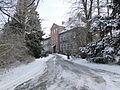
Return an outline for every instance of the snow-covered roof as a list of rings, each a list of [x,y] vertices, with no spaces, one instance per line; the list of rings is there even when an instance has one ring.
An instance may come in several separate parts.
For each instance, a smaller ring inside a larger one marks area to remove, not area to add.
[[[73,18],[69,18],[69,20],[63,24],[61,25],[64,27],[66,28],[62,31],[58,33],[60,34],[66,32],[73,29],[73,28],[80,27],[80,19],[77,17],[71,17]]]
[[[73,17],[71,18],[61,26],[65,27],[66,30],[69,30],[74,28],[80,26],[80,19],[77,17]]]

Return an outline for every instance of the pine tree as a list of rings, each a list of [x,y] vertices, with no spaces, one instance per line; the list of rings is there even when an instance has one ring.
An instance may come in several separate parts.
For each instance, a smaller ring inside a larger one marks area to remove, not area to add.
[[[43,32],[41,30],[41,23],[39,19],[39,16],[35,10],[34,9],[30,12],[31,14],[29,17],[29,21],[26,23],[33,27],[33,28],[28,30],[31,30],[27,32],[29,33],[26,33],[26,38],[25,36],[26,40],[26,44],[30,51],[29,52],[31,55],[37,58],[41,57],[41,52],[43,48],[42,49],[41,41],[43,40],[42,35],[43,37]]]
[[[34,0],[20,0],[18,1],[17,12],[18,16],[20,16],[22,21],[20,22],[23,23],[25,27],[24,26],[24,30],[23,28],[24,32],[23,34],[25,38],[26,44],[26,45],[29,49],[29,53],[33,56],[37,58],[39,58],[41,55],[42,47],[41,43],[43,34],[41,27],[41,22],[39,18],[39,16],[36,10],[36,6],[34,2],[31,2]]]
[[[113,5],[112,10],[113,8],[112,17],[115,18],[120,15],[120,0],[113,0]]]

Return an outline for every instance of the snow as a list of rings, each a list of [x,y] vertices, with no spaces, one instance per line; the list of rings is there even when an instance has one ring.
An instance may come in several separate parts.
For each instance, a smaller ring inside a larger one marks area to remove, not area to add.
[[[118,52],[119,56],[120,54],[120,49]]]
[[[61,26],[65,27],[66,31],[69,30],[70,30],[76,27],[85,26],[85,24],[86,23],[82,22],[80,17],[76,15],[76,16],[69,18],[70,19]]]
[[[83,60],[78,59],[73,62],[77,63],[82,64],[82,65],[96,69],[99,69],[112,72],[115,73],[120,74],[120,66],[116,65],[112,65],[98,64],[90,63],[85,60],[81,61]]]
[[[61,56],[65,59],[81,65],[83,65],[91,68],[104,70],[107,71],[112,72],[118,74],[120,74],[120,66],[119,65],[115,65],[103,64],[89,63],[91,62],[86,61],[86,59],[75,58],[73,59],[74,58],[68,59],[67,58],[67,56],[58,54]],[[116,58],[118,58],[117,56]]]
[[[14,88],[18,85],[31,79],[37,76],[42,74],[43,73],[45,68],[46,68],[46,63],[45,63],[48,59],[52,57],[54,55],[49,55],[49,57],[45,58],[36,59],[35,61],[29,64],[19,66],[19,67],[8,69],[10,70],[4,70],[6,71],[0,70],[3,72],[0,72],[0,90],[14,90]]]
[[[95,73],[91,75],[93,76],[90,76],[91,74],[90,75],[84,72],[87,72],[85,71],[81,71],[84,70],[78,67],[78,71],[80,69],[81,73],[82,72],[84,73],[78,74],[74,73],[68,69],[62,71],[62,72],[60,71],[59,79],[60,78],[62,78],[63,79],[65,83],[61,85],[59,86],[61,87],[58,87],[59,83],[54,83],[56,84],[51,85],[51,87],[46,90],[80,90],[78,89],[83,90],[120,90],[119,84],[120,80],[120,76],[119,75],[117,76],[118,75],[112,76],[115,75],[113,74],[119,72],[118,74],[120,74],[120,68],[119,66],[111,65],[95,64],[87,62],[85,59],[74,59],[76,58],[67,59],[67,56],[59,54],[57,55],[61,56],[64,59],[71,62],[92,68],[96,70],[96,69],[105,70],[105,73],[104,70],[102,73],[96,72],[91,71],[91,73]],[[110,74],[110,72],[106,72],[106,71],[110,71],[114,73],[112,74],[114,75]],[[71,87],[73,87],[74,85],[75,89],[71,89]],[[73,69],[75,69],[74,66]],[[64,85],[68,84],[67,85],[67,86]],[[115,69],[116,71],[114,71]],[[69,65],[68,66],[69,68]],[[116,69],[117,67],[117,70]],[[65,87],[67,88],[64,88]]]
[[[67,77],[70,78],[72,77],[72,80],[75,81],[77,82],[79,87],[85,86],[89,86],[89,89],[87,90],[120,90],[120,85],[119,87],[120,79],[120,66],[116,65],[99,64],[91,63],[85,60],[86,59],[75,58],[67,59],[67,56],[63,55],[58,54],[63,58],[68,61],[70,61],[77,64],[89,67],[90,68],[92,68],[96,70],[96,69],[101,70],[109,71],[108,72],[107,76],[104,72],[102,73],[95,73],[97,74],[102,78],[92,76],[94,77],[92,78],[85,75],[82,76],[82,78],[78,78],[77,76],[70,74],[73,76],[71,76],[67,74],[63,75],[65,76],[69,76]],[[100,83],[99,84],[93,81],[98,80],[99,80]],[[114,74],[115,76],[110,75],[109,72]],[[73,83],[76,84],[75,82]]]
[[[112,34],[115,36],[120,33],[120,29],[118,30],[112,30]],[[110,36],[110,33],[109,34]]]
[[[15,87],[23,83],[24,82],[31,80],[32,84],[30,86],[39,84],[38,81],[43,81],[43,82],[47,80],[49,83],[50,81],[50,85],[48,85],[47,90],[79,90],[77,89],[84,90],[120,90],[119,84],[120,82],[120,66],[114,65],[97,64],[88,62],[84,59],[76,58],[67,59],[67,57],[67,56],[59,54],[55,54],[53,55],[49,55],[48,57],[44,58],[37,59],[33,62],[29,64],[18,66],[19,67],[9,69],[9,71],[5,71],[6,73],[3,71],[0,72],[0,90],[14,90]],[[57,55],[61,56],[63,59],[57,57]],[[105,70],[105,72],[103,71],[98,71],[100,70]],[[40,80],[40,75],[41,77],[43,75],[43,76]],[[47,74],[46,75],[43,73],[46,73],[47,71]],[[28,84],[26,83],[25,83],[26,85]],[[96,69],[97,71],[95,71]],[[49,76],[45,76],[47,75]],[[27,90],[29,90],[28,88]],[[67,60],[67,63],[66,61]],[[108,71],[110,72],[107,72]]]

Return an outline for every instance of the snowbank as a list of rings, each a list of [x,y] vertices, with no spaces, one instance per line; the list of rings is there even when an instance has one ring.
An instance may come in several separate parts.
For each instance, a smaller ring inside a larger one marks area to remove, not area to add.
[[[89,62],[85,59],[76,58],[72,59],[74,58],[68,59],[67,58],[67,56],[59,54],[61,56],[65,59],[75,63],[86,66],[91,68],[104,70],[109,71],[115,73],[120,74],[120,66],[118,65],[113,65],[105,64],[101,64],[91,63]]]
[[[53,55],[49,55],[49,57],[45,58],[35,59],[37,60],[31,63],[26,65],[22,65],[18,67],[9,69],[9,71],[4,71],[0,72],[0,90],[14,90],[14,88],[18,85],[31,79],[37,76],[42,74],[44,71],[46,67],[46,61],[50,59],[49,58],[53,57]],[[7,73],[4,73],[5,72]]]

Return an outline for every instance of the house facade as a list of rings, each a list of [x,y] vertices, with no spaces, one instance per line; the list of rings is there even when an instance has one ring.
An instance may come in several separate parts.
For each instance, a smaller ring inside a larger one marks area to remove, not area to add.
[[[78,53],[79,53],[79,47],[81,46],[85,46],[87,42],[86,41],[86,36],[87,36],[85,32],[84,31],[85,28],[83,27],[77,27],[70,30],[67,30],[63,32],[62,31],[59,35],[60,40],[59,38],[60,42],[60,53],[66,54],[69,53],[72,55],[74,55]]]
[[[58,47],[60,47],[59,40],[59,33],[63,31],[64,29],[64,27],[62,26],[60,26],[54,23],[51,28],[50,31],[51,29],[51,36],[50,40],[51,50],[52,53],[59,53],[60,48]]]
[[[54,23],[52,26],[50,30],[51,30],[50,39],[50,52],[55,53],[60,53],[65,54],[69,53],[73,55],[79,52],[79,48],[80,46],[84,46],[88,43],[86,41],[87,39],[86,28],[79,25],[80,22],[79,21],[75,21],[75,23],[71,20],[73,19],[69,19],[66,23],[64,22],[63,21],[61,26]]]
[[[70,52],[74,52],[76,48],[76,42],[74,40],[75,32],[72,30],[68,30],[63,32],[62,31],[59,35],[60,45],[60,53],[66,54]]]

